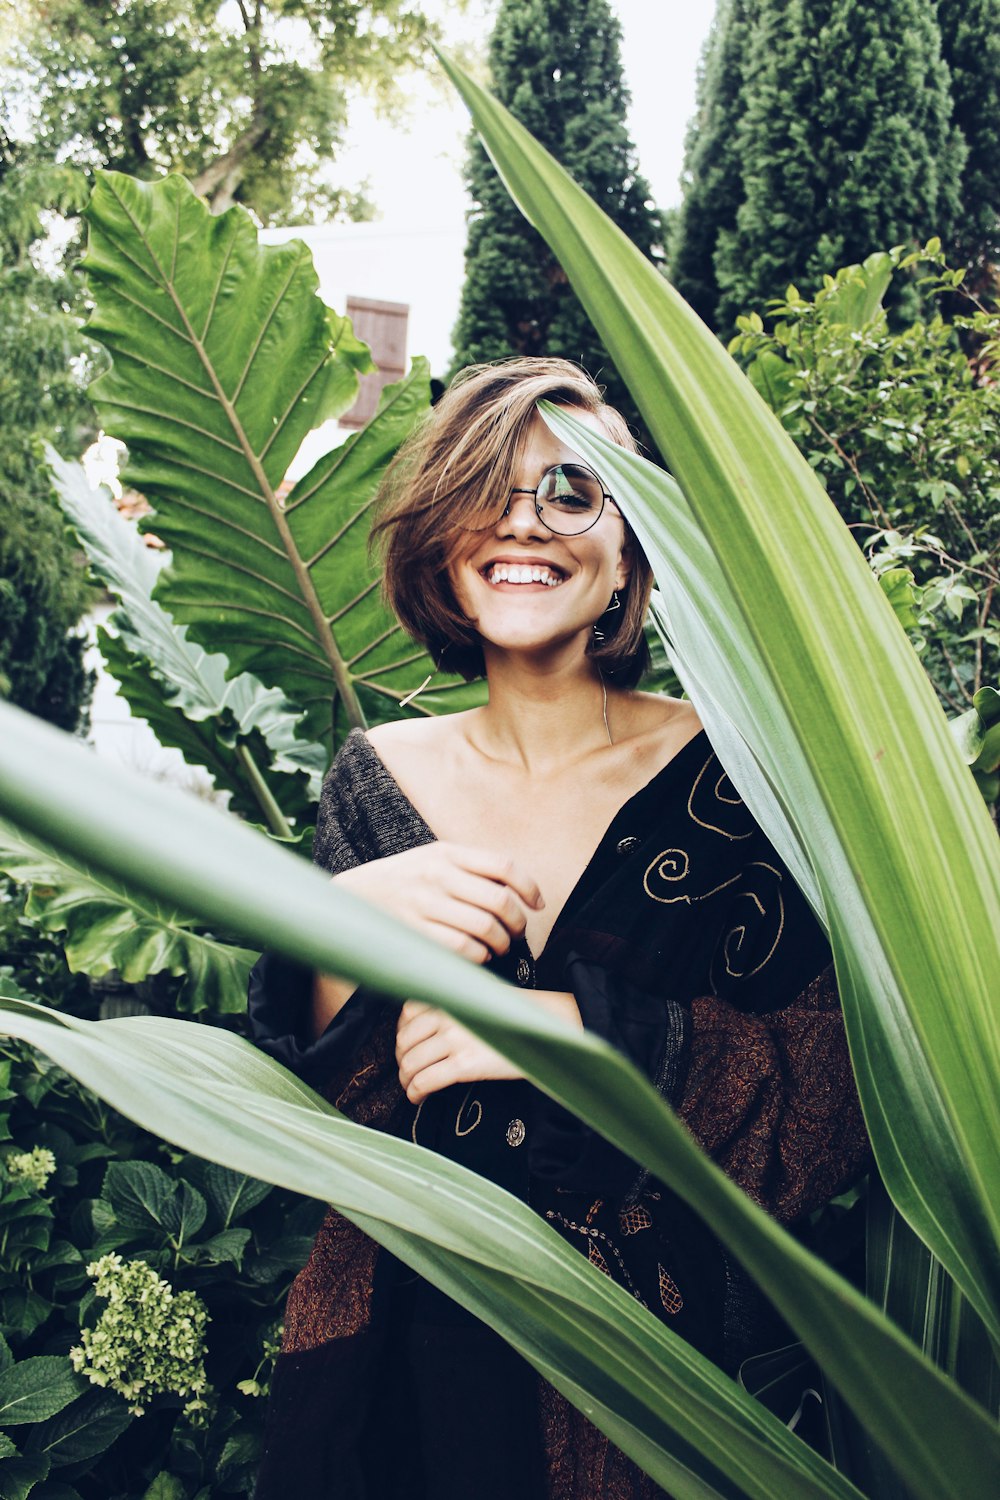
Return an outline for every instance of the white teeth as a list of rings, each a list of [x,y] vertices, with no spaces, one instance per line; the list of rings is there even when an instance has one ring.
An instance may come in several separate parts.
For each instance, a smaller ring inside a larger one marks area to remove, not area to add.
[[[547,587],[556,587],[563,581],[561,577],[551,573],[547,567],[535,565],[501,564],[493,564],[486,575],[491,584],[505,583],[518,584],[544,583]]]
[[[492,584],[506,583],[521,584],[542,583],[549,587],[556,587],[563,581],[561,577],[551,572],[546,565],[538,565],[497,563],[491,566],[487,574],[488,581]]]

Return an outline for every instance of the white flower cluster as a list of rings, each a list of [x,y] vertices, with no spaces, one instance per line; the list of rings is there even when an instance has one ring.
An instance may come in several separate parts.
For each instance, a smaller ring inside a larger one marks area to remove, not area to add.
[[[29,1152],[18,1152],[8,1155],[4,1161],[9,1178],[34,1188],[39,1193],[43,1192],[50,1178],[56,1169],[56,1159],[52,1151],[46,1148],[36,1146]]]
[[[87,1273],[95,1280],[96,1295],[109,1303],[94,1327],[81,1329],[81,1345],[70,1350],[72,1365],[96,1385],[116,1390],[127,1400],[131,1414],[141,1416],[149,1399],[168,1392],[189,1398],[183,1410],[187,1415],[206,1408],[205,1331],[210,1317],[201,1299],[192,1291],[177,1292],[144,1261],[125,1261],[117,1253],[109,1253],[87,1266]]]

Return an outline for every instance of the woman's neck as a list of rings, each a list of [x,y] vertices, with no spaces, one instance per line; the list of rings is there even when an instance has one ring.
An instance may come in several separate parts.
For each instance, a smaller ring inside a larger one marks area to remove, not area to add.
[[[468,741],[481,755],[539,774],[581,759],[613,743],[613,695],[608,692],[596,665],[586,657],[541,664],[506,654],[495,656],[487,654],[489,702],[468,718]]]

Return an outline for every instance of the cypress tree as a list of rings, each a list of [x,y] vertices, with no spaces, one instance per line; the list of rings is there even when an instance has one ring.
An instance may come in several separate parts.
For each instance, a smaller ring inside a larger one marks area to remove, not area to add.
[[[745,58],[758,8],[757,0],[721,0],[699,67],[696,114],[688,129],[682,178],[683,200],[673,223],[668,257],[670,280],[706,322],[713,324],[719,293],[714,257],[719,227],[734,225],[742,198],[743,176],[735,137],[745,106],[746,82],[744,75]]]
[[[782,293],[791,280],[811,289],[825,273],[881,248],[947,233],[957,218],[965,143],[953,122],[948,69],[942,58],[936,0],[883,0],[877,7],[860,0],[758,0],[752,11],[729,4],[720,17],[729,31],[743,23],[742,62],[718,82],[737,101],[731,147],[740,177],[739,190],[719,196],[700,222],[698,247],[692,247],[682,212],[673,260],[682,270],[681,291],[690,259],[707,258],[709,244],[717,294],[710,320],[721,333],[728,333],[737,314]],[[702,110],[719,117],[726,104],[705,99]],[[696,161],[693,148],[689,153],[693,193]],[[715,82],[706,66],[705,86]]]
[[[662,226],[645,180],[639,173],[625,122],[629,99],[620,64],[620,26],[606,0],[502,0],[489,48],[493,90],[514,116],[546,147],[648,257],[656,257]],[[475,206],[469,217],[465,281],[456,331],[453,373],[467,364],[520,355],[559,355],[578,362],[607,389],[607,397],[645,437],[629,396],[554,256],[513,204],[477,138],[472,137],[466,180]]]
[[[1000,5],[997,0],[939,0],[938,15],[942,38],[942,54],[950,70],[954,122],[962,132],[968,151],[960,187],[960,212],[953,231],[944,237],[946,250],[955,265],[970,268],[972,289],[982,290],[1000,275]]]

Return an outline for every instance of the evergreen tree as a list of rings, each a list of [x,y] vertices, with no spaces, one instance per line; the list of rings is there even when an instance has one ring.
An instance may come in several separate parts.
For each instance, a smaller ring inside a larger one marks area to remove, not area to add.
[[[661,225],[646,182],[639,174],[625,122],[629,99],[620,63],[620,26],[606,0],[502,0],[489,50],[493,90],[514,116],[547,148],[648,257],[658,254]],[[579,363],[606,388],[608,397],[644,435],[630,398],[559,265],[538,233],[522,218],[477,139],[472,140],[466,177],[475,206],[470,217],[466,255],[466,275],[455,339],[454,371],[468,364],[518,355],[559,355]]]
[[[705,69],[701,116],[727,125],[731,152],[728,191],[712,199],[699,166],[697,132],[689,149],[690,195],[711,200],[693,216],[699,239],[694,243],[688,214],[680,214],[673,259],[680,291],[694,290],[703,311],[709,308],[713,279],[717,292],[709,320],[723,333],[729,332],[737,314],[783,292],[790,280],[811,288],[832,267],[861,259],[875,249],[950,232],[958,220],[960,176],[966,154],[961,134],[953,122],[948,68],[942,59],[936,0],[885,0],[877,7],[860,0],[757,0],[753,7],[726,4],[714,48],[735,60],[727,71]],[[733,171],[739,172],[739,189],[733,190]]]
[[[962,132],[968,151],[960,187],[961,210],[954,231],[947,237],[950,262],[968,267],[972,275],[966,280],[973,290],[981,290],[1000,275],[1000,3],[996,0],[939,0],[938,14],[942,37],[942,54],[950,70],[954,122]]]
[[[39,163],[13,143],[0,117],[0,695],[65,729],[77,730],[85,719],[91,684],[82,664],[86,642],[76,628],[90,596],[86,574],[67,536],[41,450],[46,440],[78,452],[89,437],[90,408],[84,393],[86,350],[72,306],[78,290],[58,267],[36,265],[45,237],[38,210],[47,203],[69,212],[79,208],[85,186],[79,172]]]
[[[738,126],[745,107],[745,61],[759,0],[721,0],[699,67],[696,115],[689,126],[682,179],[683,199],[672,226],[669,266],[671,280],[705,322],[713,323],[719,292],[713,259],[720,225],[734,225],[742,198],[743,176],[735,142]]]

